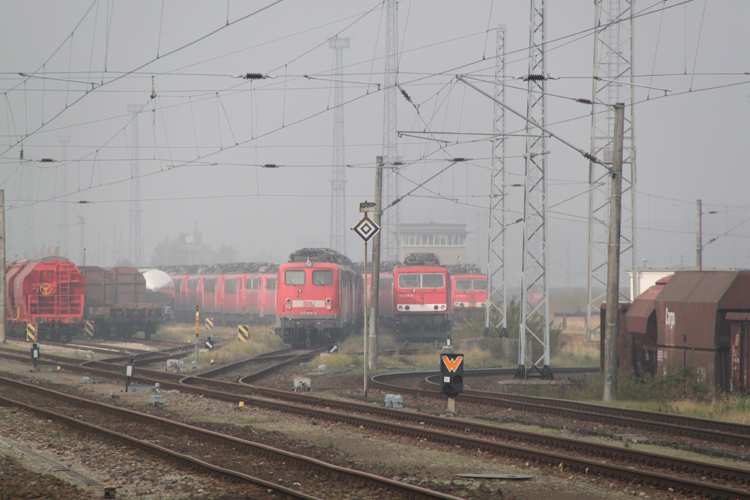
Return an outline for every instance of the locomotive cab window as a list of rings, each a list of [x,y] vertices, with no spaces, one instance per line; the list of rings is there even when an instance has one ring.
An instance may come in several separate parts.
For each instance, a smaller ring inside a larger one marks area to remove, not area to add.
[[[304,270],[287,270],[285,273],[285,285],[300,286],[305,284],[305,274],[306,274]]]
[[[487,280],[485,279],[474,279],[473,282],[473,289],[476,290],[485,290],[486,292],[487,286]]]
[[[414,288],[420,288],[420,283],[419,274],[411,273],[404,274],[400,274],[398,280],[399,288],[405,289]]]
[[[313,285],[325,286],[333,284],[333,272],[329,270],[314,270],[312,274],[312,281]]]
[[[276,290],[277,280],[275,277],[273,278],[267,278],[266,282],[266,286],[267,290]]]
[[[436,273],[426,273],[421,275],[422,284],[421,288],[444,288],[444,275]]]
[[[472,280],[470,279],[456,279],[455,282],[455,289],[459,291],[467,291],[472,289]]]

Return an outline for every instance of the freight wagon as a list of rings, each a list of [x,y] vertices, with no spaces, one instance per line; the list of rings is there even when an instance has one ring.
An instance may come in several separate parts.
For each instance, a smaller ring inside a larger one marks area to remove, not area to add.
[[[84,314],[85,280],[76,265],[67,259],[55,256],[14,262],[8,265],[6,272],[6,288],[7,292],[6,313],[6,328],[9,336],[25,338],[32,341],[43,340],[67,342],[80,331]]]
[[[86,281],[85,303],[84,314],[85,319],[84,330],[87,336],[106,338],[110,337],[121,338],[130,338],[142,331],[147,340],[155,333],[158,327],[164,320],[164,306],[158,303],[148,302],[145,277],[137,269],[130,267],[103,268],[95,266],[86,266],[79,268]]]

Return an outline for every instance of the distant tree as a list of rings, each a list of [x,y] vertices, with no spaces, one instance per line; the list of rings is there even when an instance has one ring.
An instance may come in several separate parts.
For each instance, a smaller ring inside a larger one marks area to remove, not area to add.
[[[211,264],[237,262],[239,258],[239,253],[231,245],[221,244],[217,250],[213,250],[210,245],[204,242],[202,233],[198,231],[192,243],[187,243],[188,233],[181,232],[176,237],[165,236],[163,240],[159,241],[152,251],[150,258],[150,264],[154,266],[188,264],[191,256],[193,264]]]

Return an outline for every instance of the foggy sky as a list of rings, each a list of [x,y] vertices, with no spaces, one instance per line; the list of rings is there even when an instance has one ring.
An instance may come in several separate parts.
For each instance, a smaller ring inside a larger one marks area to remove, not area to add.
[[[243,259],[283,262],[291,251],[306,246],[328,246],[333,128],[333,52],[326,41],[333,36],[351,37],[351,47],[344,51],[348,227],[358,221],[358,203],[373,199],[375,156],[382,154],[383,81],[385,30],[384,4],[374,1],[174,2],[116,1],[4,1],[0,19],[1,69],[0,172],[8,206],[8,259],[29,253],[26,225],[31,205],[35,248],[59,244],[61,206],[68,206],[68,257],[81,264],[79,215],[84,217],[88,264],[113,265],[113,255],[127,257],[133,139],[131,104],[138,107],[140,189],[144,266],[158,240],[199,229],[210,246],[232,245]],[[747,160],[750,81],[747,25],[750,3],[741,0],[674,2],[639,1],[634,10],[654,12],[636,19],[634,65],[637,84],[671,91],[636,89],[637,209],[638,260],[648,267],[693,267],[695,260],[695,199],[703,199],[704,219],[704,242],[749,217]],[[399,180],[402,194],[443,167],[454,157],[467,158],[400,203],[401,222],[468,223],[467,259],[485,265],[491,144],[478,134],[491,132],[493,102],[454,79],[464,73],[490,82],[494,73],[495,27],[506,24],[506,74],[517,78],[527,73],[529,2],[405,0],[399,3],[399,82],[419,109],[398,95],[398,130],[465,133],[444,137],[454,142],[441,149],[437,142],[406,137],[399,139],[399,154],[408,165]],[[591,108],[571,99],[592,97],[594,4],[582,1],[548,2],[547,21],[548,55],[547,112],[550,129],[583,150],[590,149]],[[548,221],[549,277],[551,287],[586,285],[588,160],[560,143],[550,139],[548,163],[550,217]],[[750,267],[750,221],[705,248],[704,267]],[[508,279],[520,281],[521,223],[508,229]],[[524,139],[507,140],[509,183],[522,183]],[[510,79],[506,93],[509,107],[525,111],[525,82]],[[521,217],[523,188],[509,188],[509,220]],[[350,258],[362,261],[362,243],[350,233],[347,243]],[[231,77],[250,72],[274,77],[254,82]],[[521,119],[508,115],[507,131],[523,130]]]

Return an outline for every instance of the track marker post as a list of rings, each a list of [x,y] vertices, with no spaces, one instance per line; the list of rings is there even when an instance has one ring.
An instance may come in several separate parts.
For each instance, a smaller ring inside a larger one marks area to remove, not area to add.
[[[31,355],[32,363],[34,371],[36,371],[36,368],[37,360],[40,356],[40,348],[39,344],[35,342],[35,343],[32,344],[31,351]]]
[[[131,356],[128,363],[125,368],[126,381],[125,390],[126,394],[129,390],[129,387],[131,379],[134,374],[134,356]]]
[[[193,363],[197,363],[199,358],[199,333],[200,319],[199,306],[196,305],[195,336],[195,358]]]

